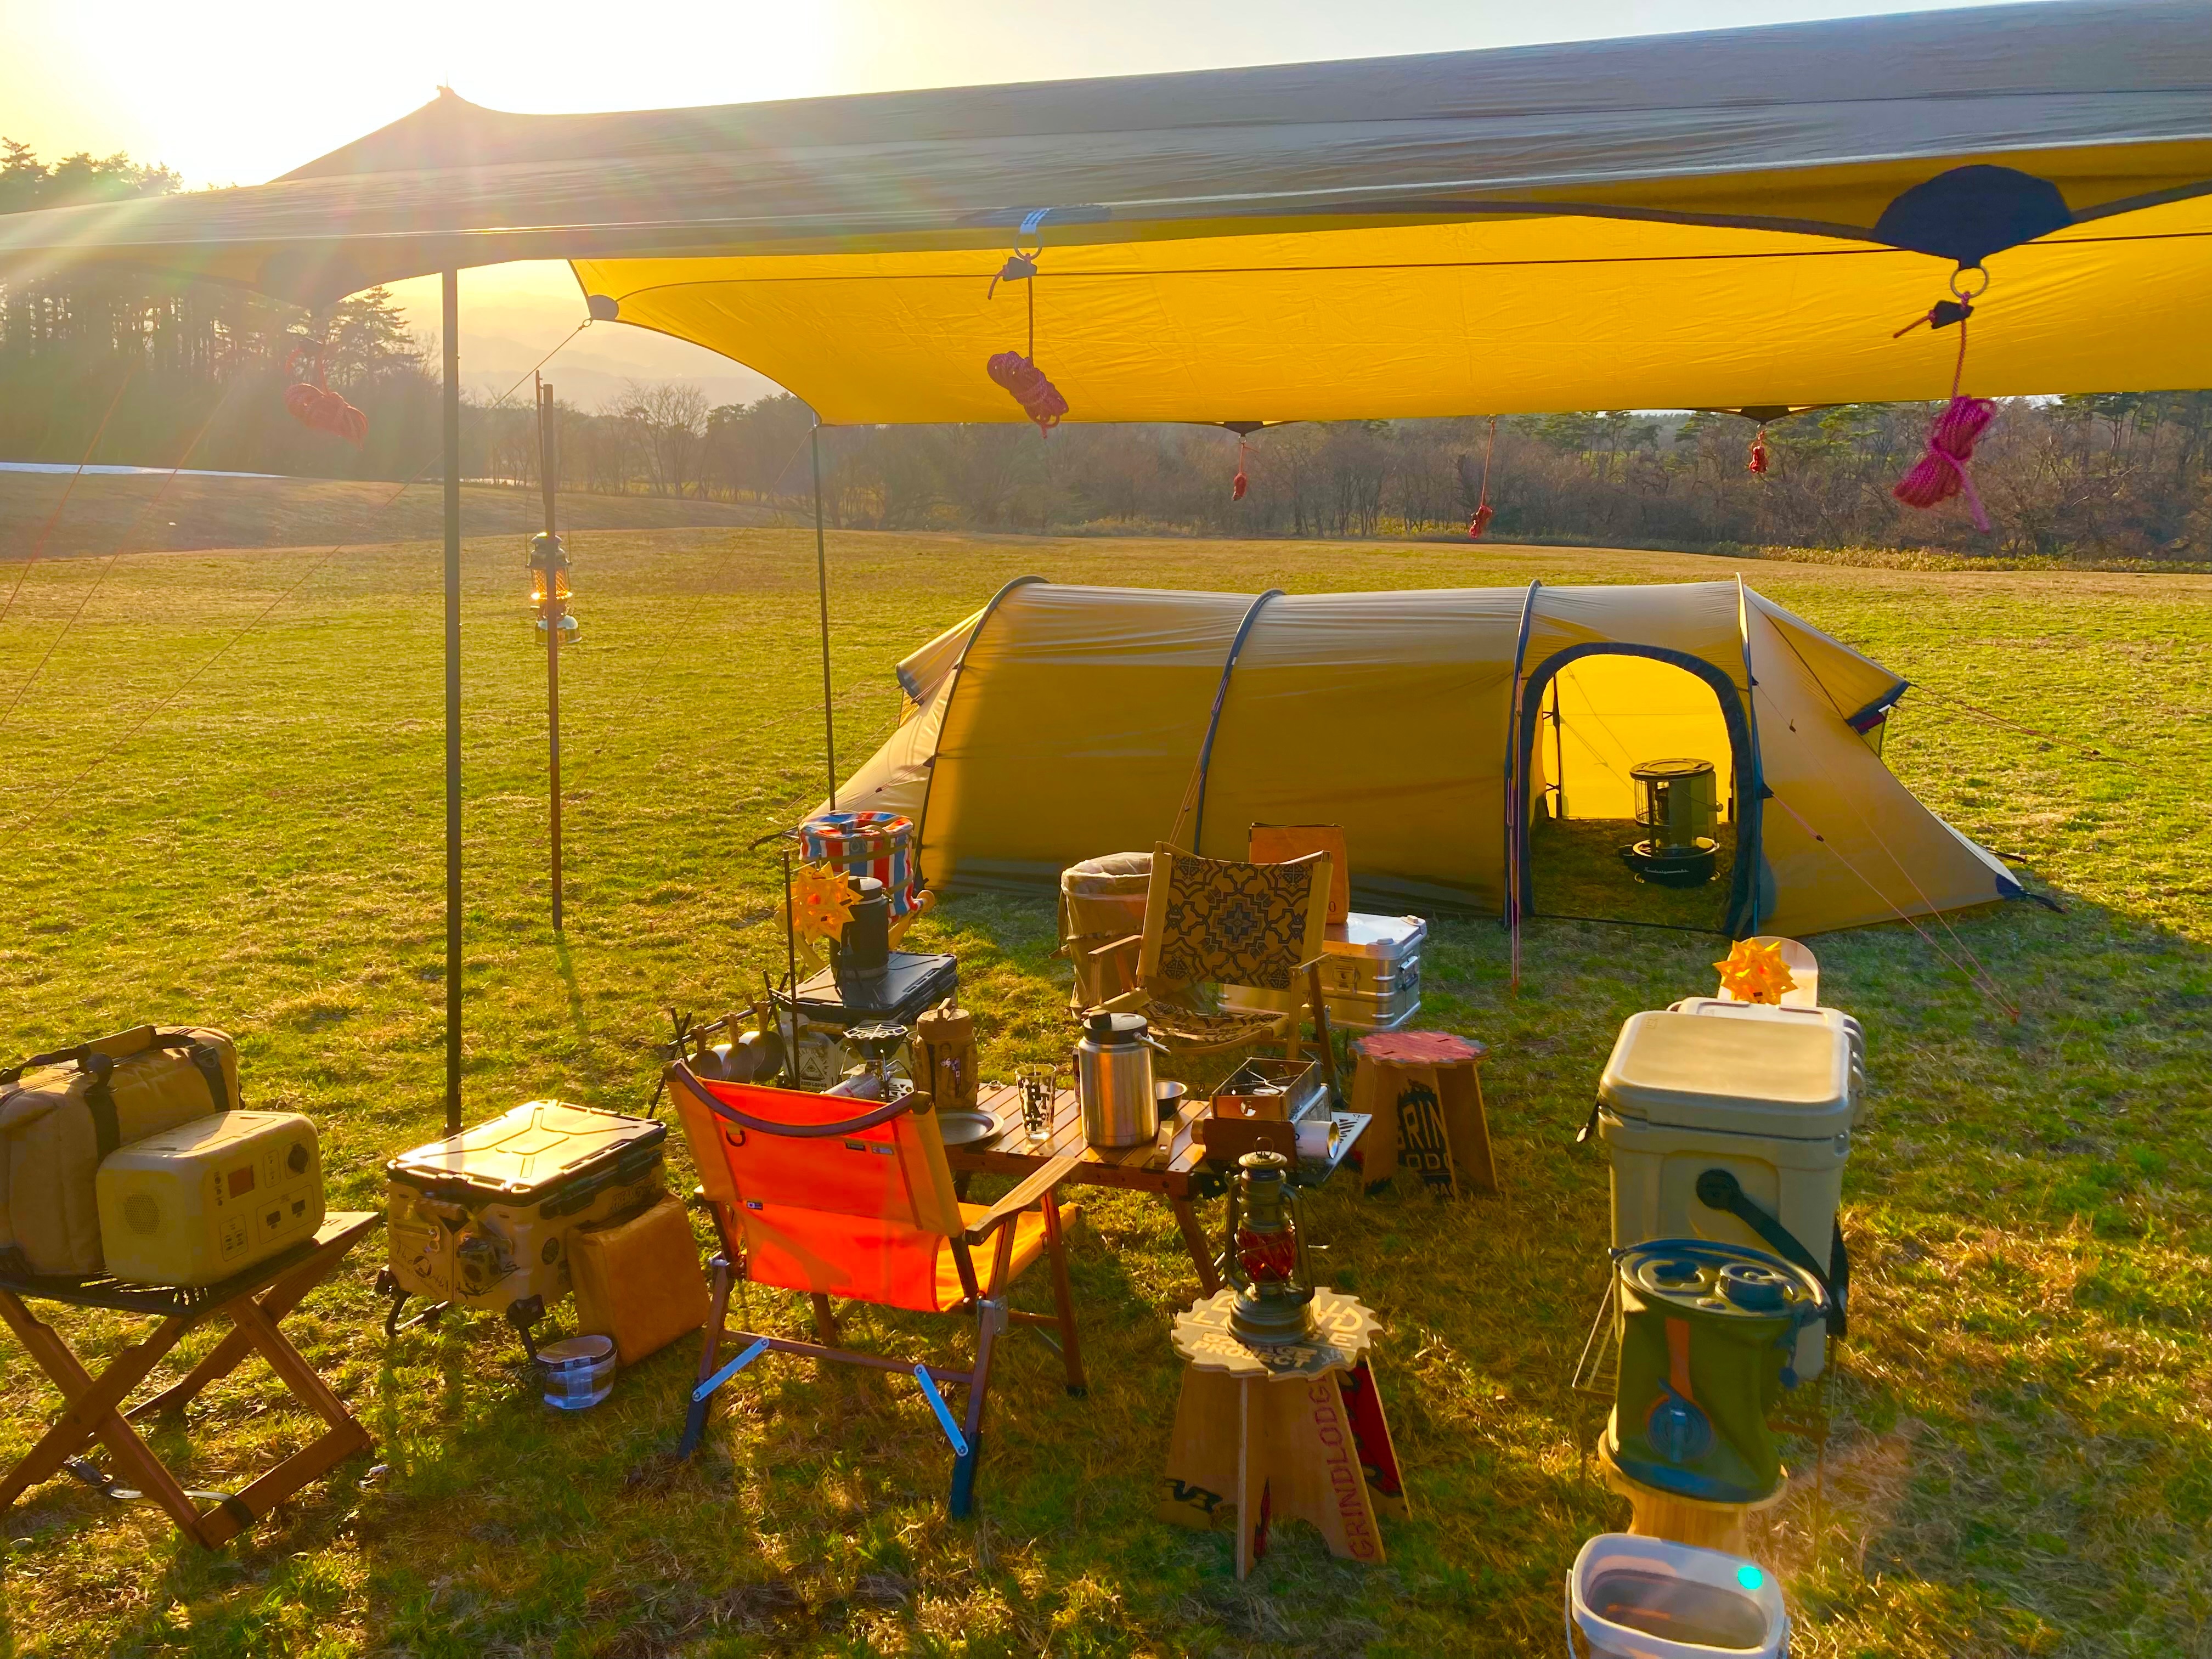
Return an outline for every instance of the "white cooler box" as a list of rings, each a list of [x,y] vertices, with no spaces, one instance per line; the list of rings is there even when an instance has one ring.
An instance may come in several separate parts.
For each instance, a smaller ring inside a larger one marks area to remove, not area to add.
[[[1662,1012],[1638,1012],[1624,1024],[1600,1082],[1595,1122],[1612,1158],[1613,1243],[1616,1249],[1663,1237],[1698,1237],[1783,1254],[1730,1204],[1717,1208],[1698,1193],[1700,1178],[1715,1170],[1732,1178],[1740,1199],[1779,1224],[1831,1281],[1848,1274],[1836,1218],[1851,1131],[1861,1112],[1862,1077],[1856,1023],[1836,1011],[1784,1009],[1696,999]],[[1826,1332],[1817,1325],[1802,1333],[1794,1366],[1800,1378],[1813,1378],[1824,1368]]]
[[[1370,1032],[1395,1030],[1413,1020],[1420,1008],[1420,954],[1428,933],[1425,920],[1417,916],[1388,916],[1354,913],[1327,927],[1321,975],[1324,1004],[1331,1024],[1350,1031]],[[1224,988],[1224,1006],[1231,1010],[1283,1012],[1291,1006],[1291,994],[1234,987]]]

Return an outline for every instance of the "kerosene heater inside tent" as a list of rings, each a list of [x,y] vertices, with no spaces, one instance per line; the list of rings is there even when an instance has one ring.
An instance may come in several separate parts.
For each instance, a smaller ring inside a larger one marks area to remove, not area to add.
[[[1621,848],[1620,857],[1638,879],[1671,887],[1692,888],[1711,881],[1717,866],[1717,842],[1708,832],[1717,819],[1717,777],[1713,763],[1702,759],[1676,758],[1646,762],[1631,767],[1630,775],[1637,793],[1636,822],[1649,836]]]

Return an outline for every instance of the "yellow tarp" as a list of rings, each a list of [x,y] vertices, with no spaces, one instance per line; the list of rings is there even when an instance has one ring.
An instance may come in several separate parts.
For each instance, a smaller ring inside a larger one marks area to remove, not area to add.
[[[2199,0],[2053,0],[1510,49],[640,112],[519,115],[442,94],[434,102],[264,185],[0,216],[0,283],[36,282],[107,264],[238,283],[318,306],[375,282],[506,260],[568,258],[596,316],[690,339],[759,369],[836,422],[1020,421],[1023,412],[983,372],[988,356],[1030,346],[1080,422],[1367,418],[1622,407],[1732,407],[1936,398],[1949,391],[1957,332],[1891,334],[1942,297],[1960,265],[1987,270],[1964,385],[1985,396],[2212,386],[2212,335],[2202,312],[2212,271],[2212,9]],[[989,284],[1016,240],[1042,249],[1035,279]]]
[[[1612,218],[1561,216],[1048,246],[1034,281],[1036,357],[1081,422],[1335,419],[1629,407],[1708,407],[1936,398],[1950,392],[1959,331],[1893,332],[1946,296],[1952,264],[1929,255],[1818,236]],[[700,343],[746,364],[801,396],[830,423],[1021,421],[1022,408],[984,373],[993,353],[1029,349],[1026,285],[991,282],[1004,250],[575,262],[584,290],[615,300],[622,319]],[[2212,283],[2212,198],[2193,198],[2077,226],[1988,258],[1989,291],[1972,319],[1964,389],[1987,396],[2212,386],[2212,333],[2201,312]]]

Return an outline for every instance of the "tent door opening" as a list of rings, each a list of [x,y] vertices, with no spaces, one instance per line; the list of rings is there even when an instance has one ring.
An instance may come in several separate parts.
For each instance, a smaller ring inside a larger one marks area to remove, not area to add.
[[[1659,924],[1728,933],[1751,848],[1739,834],[1741,799],[1751,786],[1748,734],[1735,687],[1707,662],[1651,647],[1598,645],[1563,651],[1535,668],[1524,691],[1520,756],[1528,804],[1520,864],[1524,914]],[[1711,878],[1696,879],[1706,861],[1679,855],[1685,845],[1705,851],[1710,842]],[[1710,788],[1711,810],[1684,810]]]

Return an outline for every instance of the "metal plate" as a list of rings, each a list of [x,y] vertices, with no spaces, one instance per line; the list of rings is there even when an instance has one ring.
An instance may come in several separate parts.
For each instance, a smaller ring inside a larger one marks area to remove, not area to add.
[[[941,1140],[947,1146],[969,1146],[991,1139],[1000,1132],[1000,1124],[991,1114],[981,1111],[948,1110],[937,1113]]]

